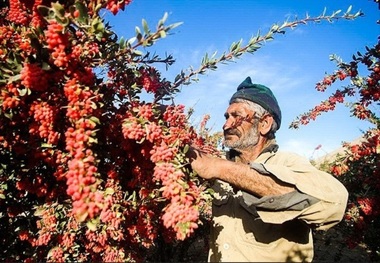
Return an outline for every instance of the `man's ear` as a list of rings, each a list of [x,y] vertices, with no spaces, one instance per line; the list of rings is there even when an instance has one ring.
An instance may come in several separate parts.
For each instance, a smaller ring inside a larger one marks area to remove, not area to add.
[[[274,121],[274,119],[271,115],[267,114],[262,117],[259,123],[259,126],[258,126],[260,134],[264,136],[264,135],[268,134],[271,129],[272,125]]]

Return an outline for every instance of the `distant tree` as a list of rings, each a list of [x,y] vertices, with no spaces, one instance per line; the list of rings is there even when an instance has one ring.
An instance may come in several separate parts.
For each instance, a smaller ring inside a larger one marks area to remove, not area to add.
[[[329,87],[334,89],[332,95],[308,112],[300,116],[291,124],[291,128],[297,128],[301,125],[307,125],[311,120],[315,120],[321,113],[333,111],[338,103],[343,103],[351,99],[345,105],[350,108],[353,117],[370,123],[373,127],[363,132],[362,140],[357,143],[347,142],[343,144],[346,153],[339,155],[329,163],[324,166],[342,181],[349,191],[349,201],[345,218],[348,233],[346,237],[348,245],[354,247],[360,244],[370,251],[371,259],[377,262],[380,258],[380,245],[378,241],[380,234],[380,199],[379,194],[380,188],[380,95],[380,43],[378,38],[372,47],[365,47],[365,53],[357,51],[350,62],[345,62],[335,54],[330,57],[337,65],[337,70],[325,76],[316,86],[317,91],[325,92]],[[333,83],[350,79],[350,84],[339,88],[334,88]]]

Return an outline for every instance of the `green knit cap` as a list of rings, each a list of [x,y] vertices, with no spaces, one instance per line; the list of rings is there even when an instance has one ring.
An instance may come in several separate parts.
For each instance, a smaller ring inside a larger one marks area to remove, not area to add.
[[[279,130],[281,123],[281,111],[277,101],[274,95],[271,90],[267,87],[263,85],[259,84],[253,84],[250,77],[248,77],[238,86],[236,94],[235,92],[229,101],[232,103],[234,99],[239,98],[249,100],[260,105],[271,114],[276,122]]]

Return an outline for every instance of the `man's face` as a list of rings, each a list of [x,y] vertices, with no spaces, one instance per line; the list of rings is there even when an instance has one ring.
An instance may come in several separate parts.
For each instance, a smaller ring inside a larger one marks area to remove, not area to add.
[[[224,134],[224,144],[226,147],[238,150],[246,149],[253,146],[257,144],[259,138],[258,127],[258,120],[255,116],[253,111],[249,109],[247,104],[241,103],[232,103],[227,109],[225,115],[226,121],[223,126]]]

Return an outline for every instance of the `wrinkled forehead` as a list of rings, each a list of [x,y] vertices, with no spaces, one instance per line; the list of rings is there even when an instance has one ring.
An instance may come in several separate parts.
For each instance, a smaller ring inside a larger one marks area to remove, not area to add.
[[[230,104],[226,110],[225,116],[226,115],[243,115],[252,114],[253,112],[246,103],[237,102],[235,103]]]

